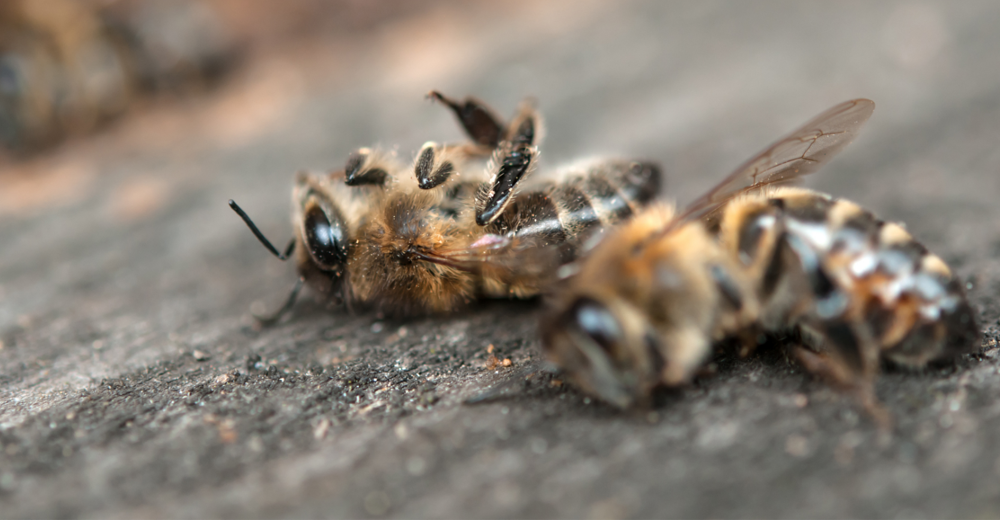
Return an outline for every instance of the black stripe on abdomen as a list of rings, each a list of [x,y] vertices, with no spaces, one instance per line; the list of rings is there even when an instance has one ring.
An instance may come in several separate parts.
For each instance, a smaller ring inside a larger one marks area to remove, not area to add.
[[[619,185],[619,191],[625,198],[635,203],[645,204],[653,200],[659,193],[662,183],[662,176],[658,165],[648,162],[632,162],[614,179]]]
[[[781,209],[784,216],[803,222],[822,223],[827,223],[827,217],[831,207],[836,203],[825,195],[818,193],[803,195],[798,195],[780,198],[773,198],[768,201],[773,205]]]
[[[597,202],[597,206],[604,211],[602,221],[610,223],[614,223],[624,219],[632,215],[633,211],[630,204],[626,198],[619,192],[617,187],[603,176],[597,175],[588,177],[585,181],[585,188],[590,197]]]
[[[577,244],[591,232],[599,228],[602,224],[601,218],[585,193],[575,186],[566,184],[558,187],[553,191],[551,197],[553,201],[558,203],[562,210],[560,218],[570,243]]]

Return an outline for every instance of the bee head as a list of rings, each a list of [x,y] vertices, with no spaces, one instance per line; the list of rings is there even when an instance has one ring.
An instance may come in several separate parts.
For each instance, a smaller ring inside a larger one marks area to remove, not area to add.
[[[303,192],[296,215],[296,235],[298,242],[303,248],[298,250],[298,268],[300,273],[310,286],[325,294],[330,294],[341,288],[347,262],[350,240],[346,223],[340,210],[327,196],[318,191],[309,189]]]
[[[542,336],[544,349],[548,358],[566,372],[571,381],[586,392],[621,408],[627,408],[637,403],[645,403],[652,389],[660,383],[660,373],[665,363],[658,346],[658,338],[643,316],[622,300],[603,301],[585,296],[577,299],[542,323]]]

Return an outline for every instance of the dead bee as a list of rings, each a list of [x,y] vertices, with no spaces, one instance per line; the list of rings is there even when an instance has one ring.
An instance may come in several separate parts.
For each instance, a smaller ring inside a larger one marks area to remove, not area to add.
[[[43,2],[12,1],[0,5],[0,141],[11,150],[30,150],[67,134],[86,131],[123,110],[130,95],[126,68],[114,45],[105,39],[101,22],[90,5],[70,1],[51,0]]]
[[[746,355],[764,334],[793,334],[799,343],[792,351],[807,369],[855,393],[880,422],[889,420],[876,402],[872,385],[882,359],[912,369],[970,351],[980,333],[961,285],[944,262],[911,237],[899,224],[883,221],[851,202],[805,189],[776,187],[815,171],[849,143],[874,110],[874,102],[860,98],[831,108],[745,163],[713,189],[679,212],[666,205],[649,208],[613,230],[578,263],[564,268],[567,279],[541,329],[546,356],[585,391],[619,407],[647,402],[654,387],[684,385],[704,365],[721,339],[739,339]]]
[[[559,266],[575,259],[585,241],[593,232],[632,215],[656,196],[660,185],[660,169],[649,162],[604,159],[581,163],[536,178],[529,188],[523,185],[535,166],[541,134],[541,118],[531,104],[524,103],[510,123],[505,123],[483,103],[471,97],[459,103],[433,91],[430,96],[450,108],[472,141],[458,145],[424,144],[410,167],[398,165],[390,155],[364,147],[350,155],[343,170],[326,175],[299,174],[292,194],[294,237],[283,255],[277,251],[233,201],[229,203],[271,252],[283,260],[294,252],[300,279],[283,308],[261,322],[272,322],[292,306],[303,281],[327,300],[353,305],[370,305],[392,314],[437,313],[452,311],[478,297],[529,297],[538,294],[553,278]],[[490,157],[485,169],[476,167]]]
[[[209,3],[186,0],[129,0],[106,3],[98,12],[104,29],[105,39],[116,46],[127,65],[131,80],[140,91],[151,93],[183,93],[213,86],[241,60],[241,53],[222,15]]]
[[[227,70],[237,57],[235,46],[224,34],[222,21],[215,16],[210,6],[195,2],[157,1],[81,2],[69,0],[15,0],[0,3],[0,145],[16,153],[31,152],[66,137],[88,132],[130,108],[142,94],[152,92],[179,91],[211,82]]]

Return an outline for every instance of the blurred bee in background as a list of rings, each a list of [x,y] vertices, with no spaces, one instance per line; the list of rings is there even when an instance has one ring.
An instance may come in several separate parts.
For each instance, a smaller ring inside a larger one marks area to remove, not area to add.
[[[972,350],[980,332],[961,285],[946,264],[909,235],[901,225],[881,220],[854,203],[805,189],[779,187],[815,171],[850,142],[875,109],[872,101],[859,98],[833,107],[740,166],[720,184],[679,212],[668,206],[650,207],[610,233],[580,261],[563,269],[566,278],[541,329],[545,354],[581,389],[621,408],[648,402],[654,388],[688,383],[725,339],[736,343],[744,357],[769,336],[790,337],[795,343],[791,351],[809,372],[823,377],[855,394],[875,419],[885,424],[891,419],[875,399],[873,382],[883,360],[908,368],[920,368],[933,361],[949,359]]]
[[[522,298],[538,295],[554,278],[558,267],[575,259],[590,235],[637,212],[655,197],[660,187],[660,169],[649,162],[608,159],[591,160],[528,179],[534,173],[542,131],[541,118],[532,103],[524,102],[510,122],[504,122],[485,104],[471,97],[459,102],[434,91],[429,96],[450,108],[472,142],[456,144],[425,143],[409,166],[399,165],[391,154],[363,147],[350,155],[344,169],[330,174],[299,174],[292,194],[294,237],[282,255],[232,200],[230,204],[264,245],[282,260],[294,252],[300,279],[284,306],[273,316],[257,319],[266,324],[276,320],[291,307],[304,282],[329,302],[371,306],[391,314],[438,313],[453,311],[479,297]]]
[[[132,105],[141,93],[161,92],[207,82],[219,76],[233,60],[234,48],[224,35],[221,25],[206,5],[194,2],[123,1],[114,3],[80,2],[68,0],[17,0],[0,4],[0,140],[6,148],[19,152],[32,151],[65,136],[89,131],[101,123],[119,115]]]
[[[134,82],[140,91],[152,93],[173,93],[197,90],[210,86],[235,66],[240,57],[234,38],[222,17],[210,4],[202,1],[152,0],[120,0],[103,6],[98,13],[109,39],[120,49]]]

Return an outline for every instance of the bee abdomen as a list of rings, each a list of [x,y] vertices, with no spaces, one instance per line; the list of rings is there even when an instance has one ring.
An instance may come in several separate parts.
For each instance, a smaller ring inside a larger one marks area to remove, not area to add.
[[[851,202],[804,190],[777,191],[765,205],[783,239],[778,243],[796,253],[799,267],[782,267],[781,271],[802,270],[812,295],[811,320],[828,323],[849,321],[862,323],[882,357],[902,365],[916,367],[968,351],[979,335],[973,312],[966,299],[961,284],[943,261],[910,236],[900,224],[883,221]],[[741,245],[761,237],[752,229],[759,226],[760,212],[746,214],[739,231],[740,252],[750,252],[757,256],[765,254],[757,245]]]
[[[550,195],[539,191],[530,191],[518,194],[501,216],[487,227],[488,233],[500,235],[511,235],[523,244],[529,244],[539,247],[554,247],[559,250],[561,263],[570,260],[572,253],[567,242],[567,234],[560,220],[557,205]]]
[[[959,280],[953,276],[943,261],[910,238],[900,243],[879,242],[873,252],[862,253],[852,258],[852,264],[848,269],[858,288],[868,294],[865,318],[885,358],[903,366],[919,367],[930,361],[949,358],[970,350],[979,334],[972,309],[968,303]],[[902,227],[887,222],[880,227],[883,232],[886,227]]]
[[[661,187],[661,173],[658,165],[648,162],[612,161],[594,165],[581,176],[574,177],[550,189],[551,198],[556,203],[560,220],[570,244],[578,248],[595,232],[603,227],[618,223],[631,216],[655,198]]]
[[[641,208],[655,197],[660,188],[660,170],[656,164],[624,161],[606,161],[591,166],[584,172],[541,190],[520,192],[500,217],[487,227],[490,233],[512,235],[520,240],[542,246],[556,246],[559,250],[560,263],[567,263],[579,255],[582,245],[591,234],[602,227],[620,222]]]

